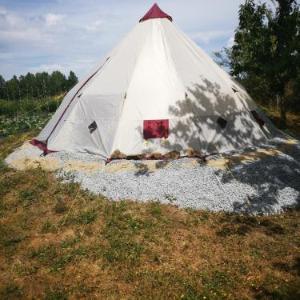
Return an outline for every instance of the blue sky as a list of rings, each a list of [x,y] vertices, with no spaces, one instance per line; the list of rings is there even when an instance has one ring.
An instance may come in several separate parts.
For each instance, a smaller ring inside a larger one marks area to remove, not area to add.
[[[125,34],[130,31],[133,27],[152,5],[155,1],[141,0],[41,0],[0,0],[0,73],[7,79],[15,74],[20,75],[28,72],[51,71],[58,69],[65,73],[74,70],[80,77],[89,71],[110,49],[114,47]],[[239,6],[245,0],[161,0],[157,3],[162,9],[173,17],[175,23],[209,54],[231,44],[233,39],[234,30],[238,23],[238,12]]]

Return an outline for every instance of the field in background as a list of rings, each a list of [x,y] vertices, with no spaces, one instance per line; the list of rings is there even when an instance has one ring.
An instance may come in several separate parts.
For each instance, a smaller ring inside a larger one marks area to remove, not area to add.
[[[40,99],[26,99],[18,101],[14,101],[0,100],[0,138],[2,138],[19,133],[29,131],[34,129],[41,130],[56,110],[61,102],[63,96],[59,94],[59,96]]]

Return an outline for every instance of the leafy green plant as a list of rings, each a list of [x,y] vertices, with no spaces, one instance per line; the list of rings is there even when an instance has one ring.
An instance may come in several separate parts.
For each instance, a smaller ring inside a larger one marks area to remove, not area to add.
[[[97,212],[93,210],[86,210],[88,211],[81,212],[78,217],[78,222],[81,224],[89,224],[95,221],[97,217]]]
[[[37,198],[37,194],[36,190],[33,190],[29,189],[27,190],[22,190],[19,192],[19,196],[20,200],[23,204],[24,206],[28,206],[32,204]]]
[[[57,230],[56,226],[48,220],[42,225],[41,232],[42,233],[56,232]]]
[[[160,203],[158,201],[154,201],[150,203],[150,205],[149,210],[152,216],[157,218],[161,216],[162,213]]]
[[[31,115],[24,113],[26,114],[21,114],[17,116],[12,117],[6,116],[0,116],[0,137],[5,137],[14,134],[28,131],[34,129],[36,129],[41,130],[50,118],[52,114],[47,114],[43,113],[41,114]]]

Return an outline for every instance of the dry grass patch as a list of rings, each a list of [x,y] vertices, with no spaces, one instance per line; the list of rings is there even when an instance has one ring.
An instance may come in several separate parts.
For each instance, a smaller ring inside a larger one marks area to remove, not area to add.
[[[0,299],[107,299],[299,299],[300,273],[300,246],[299,211],[293,210],[280,215],[268,216],[252,216],[179,209],[170,205],[162,205],[157,202],[143,204],[129,201],[112,202],[100,196],[95,196],[80,189],[78,183],[63,184],[52,174],[39,169],[24,171],[14,171],[1,164],[0,181]],[[8,145],[0,144],[5,154],[14,142],[8,141]]]

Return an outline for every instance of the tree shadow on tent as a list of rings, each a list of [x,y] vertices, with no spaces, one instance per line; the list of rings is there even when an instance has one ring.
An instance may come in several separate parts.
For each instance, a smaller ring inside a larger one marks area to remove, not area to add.
[[[205,154],[210,153],[218,153],[227,149],[239,149],[247,146],[251,141],[251,144],[259,144],[266,141],[264,134],[256,134],[262,131],[256,123],[250,111],[241,95],[234,97],[222,91],[219,85],[206,79],[201,79],[200,83],[195,84],[193,87],[187,89],[186,98],[177,101],[175,105],[169,107],[169,112],[171,116],[170,139],[166,141],[163,146],[166,150],[173,151],[183,152],[189,149],[195,150],[198,154],[202,155],[200,149],[204,149]],[[140,171],[137,175],[147,174],[147,167],[139,164]],[[151,152],[150,147],[146,152]],[[223,125],[219,123],[220,119]]]
[[[169,112],[177,120],[175,125],[171,129],[171,133],[177,138],[174,140],[181,140],[180,144],[175,142],[165,145],[170,149],[182,150],[182,141],[184,141],[187,147],[195,149],[204,149],[206,153],[218,153],[228,149],[241,149],[241,147],[246,147],[250,145],[258,145],[267,141],[268,132],[265,127],[260,127],[257,123],[251,112],[251,107],[247,104],[247,100],[243,94],[236,92],[234,97],[222,91],[219,85],[206,79],[202,79],[202,83],[195,84],[192,88],[188,88],[185,99],[177,101],[176,105],[170,107]]]
[[[221,91],[221,87],[216,83],[211,82],[206,79],[202,79],[201,83],[195,84],[192,88],[188,88],[185,98],[177,101],[175,105],[169,107],[169,112],[171,116],[170,140],[165,141],[163,147],[168,150],[173,151],[183,152],[189,149],[195,150],[196,154],[203,155],[199,149],[204,149],[206,153],[217,153],[227,148],[234,149],[239,149],[248,145],[251,139],[251,144],[259,144],[266,141],[264,134],[257,135],[257,132],[261,130],[253,118],[250,111],[246,105],[244,99],[236,97],[235,98]],[[136,174],[141,175],[147,174],[147,167],[139,164],[141,171]],[[146,150],[151,153],[151,148]],[[238,117],[238,122],[235,121]]]

